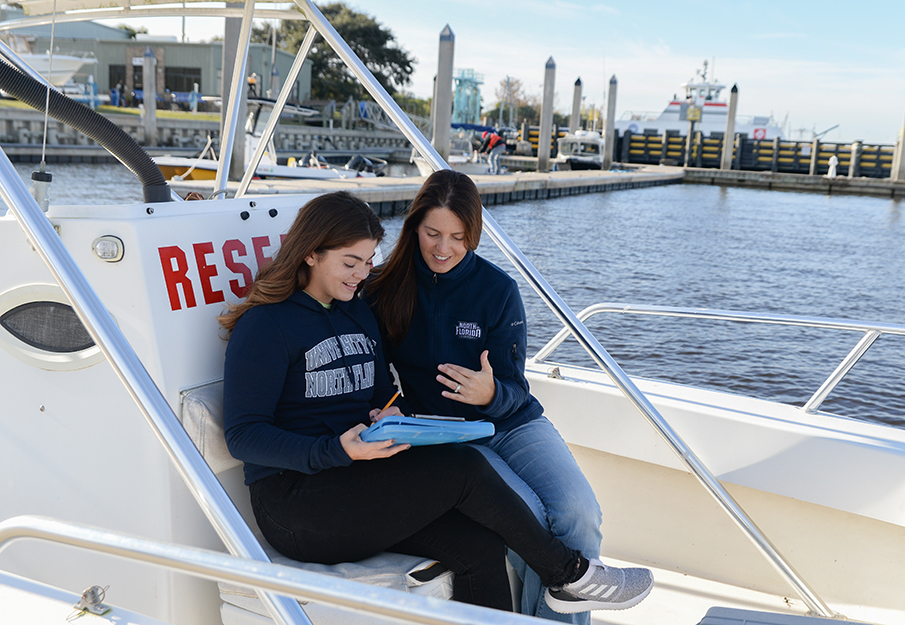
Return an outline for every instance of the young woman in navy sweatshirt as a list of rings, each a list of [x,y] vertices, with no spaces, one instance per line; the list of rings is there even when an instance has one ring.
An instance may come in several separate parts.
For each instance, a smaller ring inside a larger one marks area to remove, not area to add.
[[[454,572],[454,599],[509,611],[512,607],[504,554],[507,545],[524,558],[551,590],[549,602],[564,611],[630,607],[649,593],[653,578],[646,569],[612,569],[590,561],[553,536],[475,448],[464,444],[413,448],[391,441],[365,443],[359,436],[371,419],[399,413],[398,407],[379,412],[394,392],[383,357],[378,327],[366,304],[355,295],[370,271],[375,249],[384,232],[368,205],[344,191],[316,197],[301,209],[273,262],[261,269],[244,302],[233,307],[219,319],[230,334],[224,372],[224,428],[231,455],[245,462],[245,475],[256,520],[267,541],[282,554],[295,559],[324,563],[361,560],[387,550],[437,559]]]
[[[385,353],[399,374],[405,398],[415,413],[459,416],[470,420],[485,419],[495,423],[496,434],[480,446],[505,478],[534,508],[536,513],[563,542],[591,559],[599,556],[601,513],[594,493],[558,432],[543,415],[543,407],[531,394],[524,372],[527,344],[525,312],[516,282],[499,268],[474,253],[482,232],[482,205],[478,190],[470,177],[452,170],[439,170],[428,178],[412,203],[393,252],[367,283],[365,295],[381,326]],[[589,623],[589,613],[566,616],[550,610],[541,579],[514,557],[512,561],[524,582],[520,611],[536,616],[576,623]]]

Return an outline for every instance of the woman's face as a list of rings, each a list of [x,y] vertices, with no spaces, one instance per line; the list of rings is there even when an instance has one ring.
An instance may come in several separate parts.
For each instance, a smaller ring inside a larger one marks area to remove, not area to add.
[[[359,284],[366,279],[373,265],[372,261],[378,241],[368,239],[364,239],[348,247],[329,250],[322,254],[312,254],[304,260],[310,266],[310,278],[305,290],[310,296],[324,304],[330,304],[333,300],[350,301],[353,297]]]
[[[450,210],[446,208],[434,208],[429,210],[417,230],[419,244],[422,256],[430,269],[436,273],[445,273],[453,269],[465,256],[468,251],[465,241],[466,230],[462,221]]]

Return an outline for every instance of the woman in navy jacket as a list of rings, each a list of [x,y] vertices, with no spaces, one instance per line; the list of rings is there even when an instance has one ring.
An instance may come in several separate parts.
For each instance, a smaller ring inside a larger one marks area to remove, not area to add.
[[[406,402],[418,413],[491,420],[496,425],[496,435],[480,445],[507,481],[533,506],[538,517],[568,545],[591,559],[599,556],[601,514],[596,497],[560,435],[543,414],[543,407],[531,394],[524,373],[527,344],[525,312],[516,282],[499,268],[474,253],[480,241],[482,206],[477,188],[468,176],[452,170],[439,170],[429,177],[412,203],[396,246],[384,264],[376,269],[364,292],[381,328],[385,353],[399,374]],[[588,623],[589,613],[565,616],[552,611],[543,599],[544,591],[538,578],[514,557],[513,561],[524,582],[521,611],[531,615],[577,623]]]
[[[230,454],[244,462],[254,515],[267,541],[282,554],[295,559],[329,564],[363,559],[387,550],[437,559],[454,572],[454,599],[509,611],[512,606],[504,556],[507,544],[529,563],[551,589],[549,603],[560,610],[619,609],[636,604],[649,592],[653,579],[646,569],[613,569],[586,558],[553,536],[477,450],[464,444],[414,448],[392,441],[364,442],[360,436],[370,419],[401,413],[396,407],[380,412],[395,393],[383,359],[377,323],[365,303],[355,296],[367,276],[383,230],[369,206],[344,191],[314,198],[301,209],[273,262],[260,270],[245,302],[232,307],[219,321],[230,333],[224,372],[224,430]],[[604,597],[587,594],[603,584],[614,589]]]

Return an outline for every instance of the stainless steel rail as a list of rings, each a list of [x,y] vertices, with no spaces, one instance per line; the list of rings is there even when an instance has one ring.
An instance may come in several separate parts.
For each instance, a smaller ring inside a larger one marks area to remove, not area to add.
[[[665,420],[538,271],[484,208],[483,213],[483,227],[504,254],[561,321],[576,337],[580,343],[663,438],[685,465],[774,567],[792,587],[812,612],[830,618],[834,613],[804,581],[748,516],[714,476]],[[440,156],[323,16],[311,0],[294,0],[319,33],[359,79],[369,93],[435,170],[450,168]]]
[[[802,408],[807,412],[814,413],[826,398],[870,347],[882,334],[905,335],[905,325],[895,324],[878,324],[873,322],[846,320],[830,318],[778,315],[710,309],[633,305],[621,303],[598,303],[588,307],[578,313],[578,317],[582,322],[597,314],[610,313],[687,318],[804,327],[845,331],[861,332],[865,334]],[[572,332],[567,328],[563,328],[532,357],[535,362],[544,362],[550,355]]]
[[[280,118],[281,113],[285,106],[292,92],[295,81],[311,49],[317,34],[315,28],[309,28],[284,83],[261,137],[260,141],[252,157],[251,162],[247,164],[246,169],[235,196],[240,197],[244,196],[275,130]],[[276,154],[273,154],[274,161],[276,161]]]
[[[254,12],[255,0],[249,0],[245,4],[238,41],[238,49],[241,54],[241,60],[235,63],[230,88],[230,96],[222,131],[220,146],[220,155],[214,188],[215,192],[225,190],[227,185],[235,137],[242,127],[237,117],[245,88],[244,84]]]
[[[466,604],[401,592],[287,566],[239,558],[212,551],[164,543],[43,517],[19,516],[0,522],[0,552],[13,541],[26,538],[50,541],[164,567],[211,580],[222,580],[258,588],[265,588],[270,592],[295,596],[340,608],[367,612],[372,615],[428,625],[470,625],[480,623],[499,625],[528,625],[538,622],[535,618]]]
[[[268,558],[235,506],[189,437],[121,331],[61,241],[51,224],[28,191],[6,154],[0,150],[0,194],[72,304],[79,317],[161,442],[194,497],[226,546],[234,554],[266,562]],[[282,625],[297,623],[311,624],[297,602],[262,591],[261,598],[276,621]]]

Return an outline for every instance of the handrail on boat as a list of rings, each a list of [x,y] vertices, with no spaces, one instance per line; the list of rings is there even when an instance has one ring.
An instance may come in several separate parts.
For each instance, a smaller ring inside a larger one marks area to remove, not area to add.
[[[872,322],[844,320],[831,318],[753,313],[726,310],[638,305],[619,303],[596,303],[580,311],[577,316],[582,322],[597,314],[612,313],[699,319],[792,326],[859,332],[863,333],[862,337],[801,409],[810,414],[816,413],[821,404],[880,336],[886,334],[905,336],[905,324],[881,324]],[[542,363],[573,333],[565,326],[546,344],[538,350],[533,358],[533,362]]]
[[[663,438],[673,451],[762,554],[790,585],[814,614],[832,618],[834,613],[798,574],[710,471],[674,430],[552,287],[496,222],[485,207],[482,212],[483,228],[507,258],[597,363],[610,377],[616,385]],[[369,93],[435,171],[450,168],[447,164],[325,18],[311,0],[294,1],[323,38],[358,78]]]
[[[44,540],[155,565],[215,581],[227,581],[276,593],[298,605],[290,596],[344,609],[366,611],[370,614],[426,625],[467,625],[481,623],[493,625],[529,625],[537,622],[535,618],[459,602],[412,594],[283,565],[237,557],[209,550],[166,543],[40,516],[18,516],[0,522],[0,552],[14,540],[26,538]]]
[[[80,319],[156,435],[192,494],[225,545],[233,553],[265,562],[269,559],[236,507],[193,443],[152,378],[48,220],[25,186],[6,154],[0,148],[0,195],[14,215],[31,243],[63,290]],[[311,623],[297,602],[262,590],[259,594],[263,603],[279,625]]]

